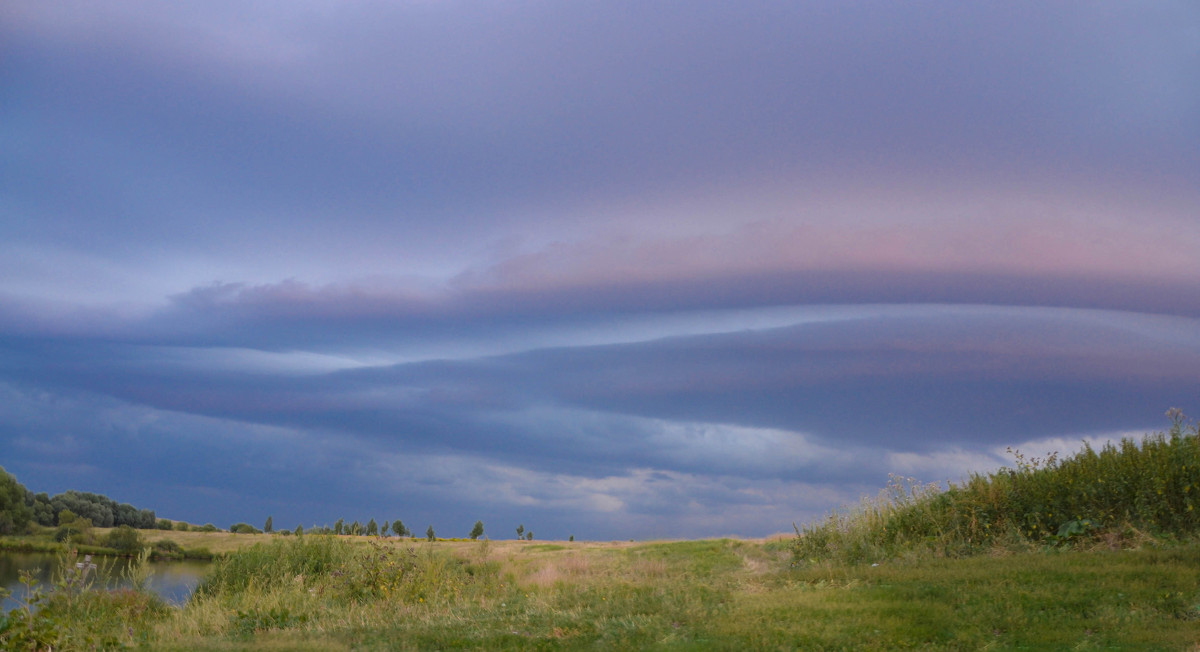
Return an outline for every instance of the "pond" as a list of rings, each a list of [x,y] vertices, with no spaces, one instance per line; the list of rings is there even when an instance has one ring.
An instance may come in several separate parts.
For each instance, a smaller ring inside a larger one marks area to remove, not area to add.
[[[170,562],[151,562],[152,573],[147,584],[148,588],[171,604],[180,605],[187,600],[203,578],[212,562],[187,560]],[[58,562],[58,555],[45,553],[24,553],[0,551],[0,585],[14,594],[3,601],[2,609],[6,612],[18,606],[16,598],[24,596],[25,587],[19,581],[19,571],[33,571],[44,586],[52,581]],[[108,577],[100,577],[94,586],[99,587],[108,581],[107,586],[114,588],[130,585],[127,581],[121,581],[121,576],[132,560],[124,558],[97,558],[93,560],[101,567],[110,566]]]

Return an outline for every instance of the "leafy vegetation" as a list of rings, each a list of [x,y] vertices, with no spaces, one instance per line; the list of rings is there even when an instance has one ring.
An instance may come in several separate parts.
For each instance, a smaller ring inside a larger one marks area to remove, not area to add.
[[[794,561],[799,564],[831,560],[843,563],[877,562],[907,556],[965,556],[995,549],[1019,550],[1034,546],[1053,545],[1120,547],[1151,539],[1180,539],[1200,534],[1200,435],[1195,424],[1188,425],[1179,411],[1172,409],[1170,431],[1145,437],[1140,443],[1127,438],[1096,451],[1086,444],[1083,451],[1069,458],[1027,459],[1017,451],[1015,468],[1006,468],[984,475],[978,474],[944,491],[937,485],[922,485],[910,479],[896,478],[877,499],[865,502],[856,510],[832,513],[827,519],[798,531]]]
[[[13,476],[0,467],[0,535],[5,535],[17,533],[24,531],[33,516],[32,511],[25,501],[26,490]]]
[[[107,584],[115,578],[106,565],[94,562],[90,555],[79,556],[74,550],[63,554],[58,573],[50,584],[43,586],[31,573],[23,572],[21,578],[23,590],[14,597],[18,607],[0,616],[0,650],[32,650],[113,649],[144,643],[154,624],[170,615],[170,608],[146,588],[148,554],[141,555],[125,573],[125,579],[131,582],[133,589],[111,590]],[[7,592],[0,588],[0,597]]]

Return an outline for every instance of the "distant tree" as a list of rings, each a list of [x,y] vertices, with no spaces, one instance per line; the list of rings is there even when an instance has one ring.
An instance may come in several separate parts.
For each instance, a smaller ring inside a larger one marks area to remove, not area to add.
[[[34,495],[32,501],[28,500],[29,492],[27,496],[26,504],[32,508],[34,522],[47,527],[57,525],[56,514],[51,504],[49,495],[45,492]]]
[[[574,542],[575,539],[573,535],[570,535],[569,537],[569,541],[572,542]]]
[[[27,490],[15,477],[0,467],[0,535],[23,533],[34,516],[34,511],[27,501]]]
[[[385,520],[380,528],[380,535],[386,538],[389,534],[390,526],[389,522]]]
[[[527,531],[526,534],[526,540],[531,541],[532,541],[534,537],[532,531]]]
[[[343,534],[344,523],[343,519],[339,518],[335,523],[334,528],[334,534],[339,535]]]
[[[136,525],[133,526],[142,529],[155,529],[157,521],[156,515],[153,510],[146,509],[138,510]]]
[[[259,530],[253,526],[245,523],[238,523],[230,527],[230,532],[240,534],[258,534],[262,532]]]
[[[295,536],[300,536],[304,534],[303,526],[298,524],[294,531]]]
[[[433,541],[436,539],[434,529],[432,525],[431,525],[427,528],[426,537],[428,541]]]
[[[479,536],[484,535],[484,526],[481,520],[477,520],[474,525],[469,535],[472,540],[477,540]]]
[[[207,523],[200,527],[196,529],[201,532],[215,532],[220,530],[213,523]]]
[[[368,522],[366,526],[365,534],[369,536],[374,536],[378,535],[378,525],[374,518],[371,518]]]
[[[402,537],[408,535],[408,531],[401,520],[397,519],[392,522],[392,530],[397,537]]]
[[[158,519],[156,523],[156,529],[161,530],[174,530],[174,524],[168,519]]]
[[[524,524],[521,524],[516,527],[517,538],[522,540],[525,529],[523,525]]]
[[[273,525],[273,521],[272,516],[269,515],[266,520],[263,529],[264,532],[268,533],[272,533],[274,530]]]
[[[356,519],[350,525],[347,530],[348,534],[353,535],[358,535],[362,532],[362,527]]]
[[[182,521],[178,521],[174,523],[174,530],[179,531],[188,531],[192,529],[189,523]]]

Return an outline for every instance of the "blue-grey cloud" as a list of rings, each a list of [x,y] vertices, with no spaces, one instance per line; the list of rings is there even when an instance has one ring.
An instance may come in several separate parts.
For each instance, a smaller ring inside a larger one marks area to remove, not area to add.
[[[562,536],[766,534],[881,484],[892,469],[938,479],[1003,463],[995,452],[1005,444],[1064,442],[1154,428],[1170,405],[1194,411],[1198,393],[1200,90],[1197,9],[1190,4],[1057,6],[977,3],[950,7],[749,3],[523,3],[472,7],[433,3],[126,3],[0,4],[0,462],[38,490],[91,489],[197,521],[398,517],[464,529],[483,513]]]

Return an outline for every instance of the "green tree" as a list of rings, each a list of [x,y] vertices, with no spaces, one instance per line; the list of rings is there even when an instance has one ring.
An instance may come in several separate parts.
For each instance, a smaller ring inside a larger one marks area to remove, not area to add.
[[[367,536],[378,536],[378,525],[374,518],[371,518],[367,524],[365,532]]]
[[[334,535],[342,535],[344,527],[344,520],[340,518],[335,522],[334,529]]]
[[[33,521],[44,526],[52,526],[57,525],[56,514],[47,493],[43,492],[35,495],[32,505],[33,515]],[[28,506],[28,493],[26,503]]]
[[[264,526],[263,531],[267,533],[272,533],[274,530],[273,525],[273,521],[272,516],[269,515],[266,520]]]
[[[172,522],[168,519],[158,519],[156,525],[156,529],[163,530],[173,530],[174,526]]]
[[[523,524],[519,524],[516,529],[517,537],[518,539],[522,539],[525,530]]]
[[[436,539],[434,529],[432,525],[430,525],[427,530],[426,535],[427,540],[432,542]]]
[[[484,534],[484,526],[481,520],[477,520],[474,525],[469,535],[472,540],[477,540],[480,536]]]
[[[575,539],[573,535],[570,535],[569,537],[569,541],[572,542],[574,542]]]
[[[397,519],[392,522],[392,530],[397,537],[407,536],[409,533],[407,529],[401,520]]]
[[[528,541],[532,541],[534,537],[533,536],[533,532],[531,531],[527,531],[526,534],[526,540]]]
[[[390,527],[389,522],[385,520],[380,528],[380,532],[381,536],[387,537],[390,531]]]
[[[27,489],[17,481],[16,477],[8,473],[0,466],[0,535],[23,533],[33,518],[33,510],[27,502]]]
[[[299,536],[303,535],[304,531],[302,525],[297,525],[296,530],[295,528],[294,535]]]
[[[189,523],[182,521],[178,521],[174,523],[173,529],[177,531],[189,531],[192,529]]]
[[[357,536],[362,533],[363,528],[361,524],[356,520],[349,526],[349,534]]]

